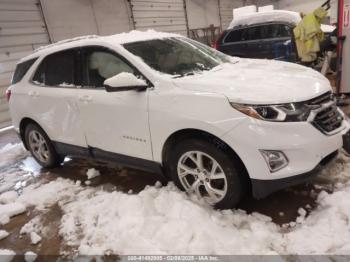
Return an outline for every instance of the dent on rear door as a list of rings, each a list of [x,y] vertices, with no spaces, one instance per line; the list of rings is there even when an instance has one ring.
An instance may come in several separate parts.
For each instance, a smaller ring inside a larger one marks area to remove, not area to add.
[[[80,114],[75,98],[79,89],[67,88],[44,87],[40,86],[35,88],[37,90],[38,96],[32,99],[34,100],[33,113],[39,123],[49,136],[51,140],[78,146],[86,146],[85,138],[82,127]]]

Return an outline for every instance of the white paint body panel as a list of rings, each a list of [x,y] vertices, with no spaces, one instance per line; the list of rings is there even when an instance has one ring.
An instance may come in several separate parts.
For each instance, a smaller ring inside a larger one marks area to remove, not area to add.
[[[143,92],[130,91],[115,93],[109,93],[103,90],[98,90],[63,88],[35,87],[28,83],[33,72],[28,72],[21,82],[11,87],[12,94],[10,105],[14,125],[17,130],[23,117],[28,117],[37,121],[53,140],[85,147],[92,146],[103,150],[162,163],[162,150],[167,139],[175,132],[186,129],[193,129],[205,131],[223,140],[237,153],[245,165],[251,178],[268,180],[297,175],[311,170],[316,167],[322,158],[342,147],[342,134],[350,129],[347,121],[343,121],[341,131],[332,136],[325,136],[308,122],[288,123],[267,122],[253,119],[233,109],[228,101],[259,104],[296,102],[314,98],[331,90],[329,82],[317,72],[298,65],[274,61],[239,59],[233,64],[224,64],[203,75],[197,75],[174,79],[167,75],[154,71],[139,58],[126,51],[120,44],[135,39],[142,40],[140,33],[136,33],[135,38],[126,36],[102,38],[90,38],[57,45],[39,51],[29,57],[43,57],[50,53],[73,47],[88,45],[99,45],[107,47],[122,55],[152,82],[154,86]],[[288,167],[271,174],[259,151],[260,149],[275,150],[283,150],[290,161]],[[155,34],[147,34],[144,39],[168,37],[168,34]],[[30,90],[38,90],[40,97],[33,99],[27,95]],[[78,100],[82,96],[88,96],[90,101],[86,102]],[[124,136],[146,140],[140,141],[129,139]]]

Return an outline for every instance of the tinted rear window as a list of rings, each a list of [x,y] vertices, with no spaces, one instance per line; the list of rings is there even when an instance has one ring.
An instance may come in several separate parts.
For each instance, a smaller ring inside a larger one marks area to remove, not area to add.
[[[35,59],[28,60],[24,62],[18,64],[16,67],[12,80],[12,84],[15,84],[22,80],[22,79],[29,69],[37,59],[38,58],[33,58]]]
[[[260,26],[255,26],[257,27],[251,27],[244,29],[243,33],[242,34],[242,40],[245,41],[256,40],[261,38],[260,33]]]

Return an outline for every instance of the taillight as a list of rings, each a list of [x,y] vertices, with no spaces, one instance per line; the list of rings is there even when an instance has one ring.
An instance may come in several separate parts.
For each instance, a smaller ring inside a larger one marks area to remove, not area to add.
[[[218,50],[218,49],[220,46],[220,41],[222,38],[225,32],[221,32],[221,33],[217,39],[212,45],[213,48],[217,50]]]
[[[9,89],[7,89],[5,93],[5,96],[8,102],[9,102],[11,95],[11,90]]]

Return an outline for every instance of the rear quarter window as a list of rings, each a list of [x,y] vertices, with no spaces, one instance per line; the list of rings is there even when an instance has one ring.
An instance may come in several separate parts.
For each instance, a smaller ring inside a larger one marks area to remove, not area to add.
[[[15,71],[12,80],[12,84],[15,84],[22,80],[22,79],[24,76],[28,71],[33,64],[37,59],[38,58],[33,58],[35,59],[31,59],[18,64],[17,65],[15,69]]]

